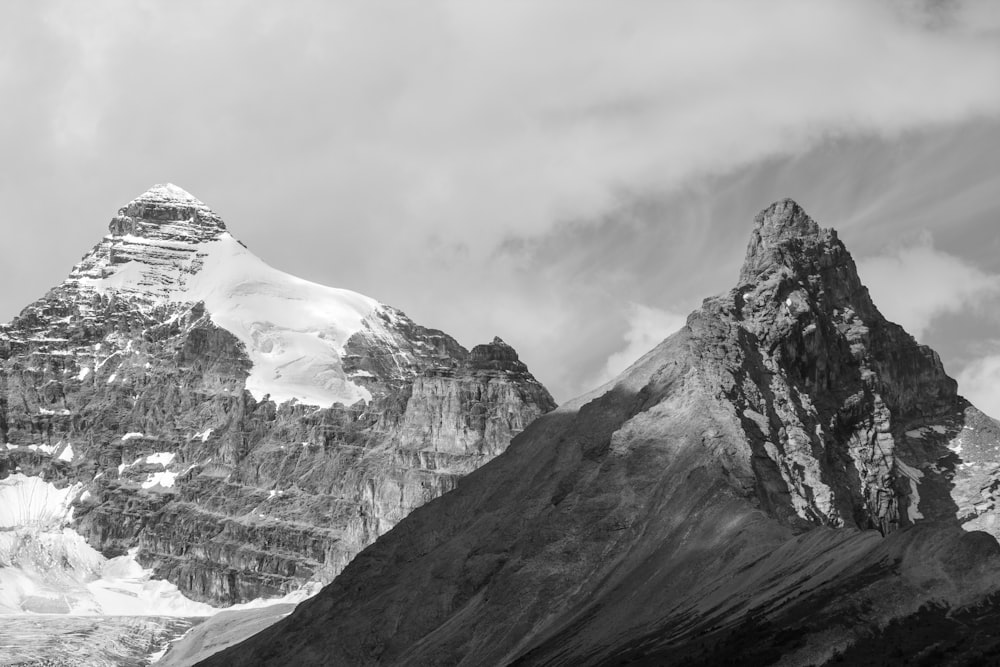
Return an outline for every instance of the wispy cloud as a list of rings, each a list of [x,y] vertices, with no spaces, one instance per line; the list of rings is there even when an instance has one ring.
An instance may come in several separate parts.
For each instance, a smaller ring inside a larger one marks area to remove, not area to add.
[[[924,233],[915,244],[897,247],[885,254],[862,259],[858,262],[861,279],[868,287],[876,304],[887,318],[900,324],[917,339],[921,339],[937,317],[976,307],[981,301],[1000,294],[1000,275],[988,273],[958,257],[936,249],[930,234]]]
[[[616,351],[608,357],[601,372],[591,379],[590,386],[598,386],[614,378],[667,337],[682,328],[686,321],[686,314],[670,310],[665,310],[636,303],[629,303],[627,318],[628,327],[624,334],[622,342],[624,346]]]
[[[976,359],[964,368],[957,376],[960,393],[968,399],[978,408],[992,417],[1000,418],[1000,352]]]

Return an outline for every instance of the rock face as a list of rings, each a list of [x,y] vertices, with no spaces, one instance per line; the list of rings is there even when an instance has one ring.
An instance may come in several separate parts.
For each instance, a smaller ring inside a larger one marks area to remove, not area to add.
[[[660,344],[613,382],[538,419],[501,455],[459,482],[456,489],[415,511],[361,554],[330,585],[285,620],[200,664],[582,665],[613,664],[821,664],[886,624],[920,617],[932,602],[973,618],[975,606],[1000,589],[1000,545],[979,527],[996,533],[995,493],[1000,442],[998,425],[958,396],[937,355],[880,315],[861,282],[849,254],[832,230],[822,229],[789,199],[758,214],[737,288],[705,301],[683,329]]]
[[[0,478],[18,471],[62,484],[83,483],[83,492],[74,505],[74,528],[107,557],[138,547],[138,560],[195,599],[223,605],[288,592],[310,581],[329,582],[355,554],[418,506],[454,487],[457,480],[504,450],[513,436],[555,404],[510,347],[498,339],[468,351],[446,334],[417,325],[399,311],[358,294],[305,282],[267,266],[230,235],[220,217],[179,187],[158,185],[120,210],[103,240],[73,269],[69,277],[0,330]]]

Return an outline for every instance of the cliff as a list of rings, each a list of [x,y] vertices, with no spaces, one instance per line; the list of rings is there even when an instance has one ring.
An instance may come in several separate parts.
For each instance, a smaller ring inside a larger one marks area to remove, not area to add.
[[[499,339],[468,351],[443,332],[419,326],[399,311],[357,293],[316,285],[268,267],[231,235],[219,215],[178,187],[156,186],[121,209],[109,225],[110,233],[74,267],[69,277],[0,330],[0,478],[19,471],[61,485],[82,484],[73,507],[72,526],[106,557],[119,556],[136,547],[139,562],[177,585],[190,598],[222,605],[286,593],[310,582],[327,583],[360,551],[418,506],[454,487],[458,479],[504,450],[513,436],[555,404],[509,346]]]

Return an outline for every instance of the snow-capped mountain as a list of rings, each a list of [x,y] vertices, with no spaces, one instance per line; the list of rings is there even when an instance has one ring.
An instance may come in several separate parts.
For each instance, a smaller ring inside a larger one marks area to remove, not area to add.
[[[454,490],[413,513],[356,558],[330,585],[273,626],[200,665],[637,665],[994,664],[999,653],[1000,553],[997,496],[1000,480],[1000,424],[961,399],[936,354],[879,314],[836,232],[821,228],[793,201],[783,199],[756,216],[744,265],[734,289],[705,301],[680,331],[666,339],[612,382],[537,419],[504,453],[471,474]]]
[[[258,401],[268,397],[277,403],[293,400],[318,407],[372,400],[371,393],[346,374],[341,356],[350,337],[363,330],[393,345],[388,325],[401,314],[361,294],[316,284],[274,269],[253,254],[226,230],[224,222],[203,203],[173,184],[156,185],[123,208],[110,224],[110,234],[75,267],[60,289],[77,303],[87,304],[97,295],[128,299],[137,308],[148,313],[169,305],[203,303],[212,323],[238,337],[251,361],[246,387]]]
[[[220,217],[188,192],[170,184],[155,186],[119,210],[103,239],[73,268],[68,278],[0,329],[0,474],[8,488],[52,489],[69,509],[46,534],[68,530],[85,538],[89,566],[72,574],[84,587],[98,580],[106,563],[126,556],[197,602],[224,605],[292,593],[308,583],[329,581],[354,555],[416,507],[452,488],[458,479],[502,451],[512,437],[555,403],[502,339],[467,350],[446,334],[416,325],[401,312],[362,295],[305,281],[270,267],[233,237]],[[25,598],[0,594],[3,605],[27,610]],[[27,529],[24,517],[1,517],[14,530]]]

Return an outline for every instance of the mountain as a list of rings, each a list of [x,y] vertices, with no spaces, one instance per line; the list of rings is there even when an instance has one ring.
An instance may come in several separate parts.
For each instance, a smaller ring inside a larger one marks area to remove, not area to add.
[[[736,288],[705,301],[684,326],[610,383],[537,419],[498,457],[461,480],[454,490],[416,510],[354,559],[332,583],[281,621],[244,642],[203,661],[201,665],[613,665],[820,664],[849,658],[855,664],[942,664],[946,655],[969,662],[1000,656],[996,601],[1000,599],[1000,545],[996,542],[1000,425],[962,399],[936,354],[879,314],[836,232],[820,228],[793,200],[782,200],[758,214]]]
[[[556,405],[509,345],[498,338],[467,351],[446,333],[417,325],[400,311],[359,294],[312,283],[271,268],[231,235],[221,217],[184,190],[170,184],[155,186],[119,210],[103,239],[73,268],[68,278],[0,329],[0,475],[23,508],[1,525],[35,544],[68,530],[85,538],[91,564],[71,576],[76,585],[91,581],[109,559],[132,558],[154,576],[172,582],[188,598],[218,606],[283,595],[331,580],[354,555],[416,507],[454,487],[457,480],[505,449],[513,435]],[[0,565],[18,566],[31,585],[7,590],[0,602],[16,610],[72,611],[79,605],[56,603],[63,594],[52,572],[59,559],[15,557],[0,548]],[[45,525],[31,524],[40,497],[74,490]],[[87,609],[100,614],[100,600],[87,598]],[[42,478],[45,493],[31,494]]]

